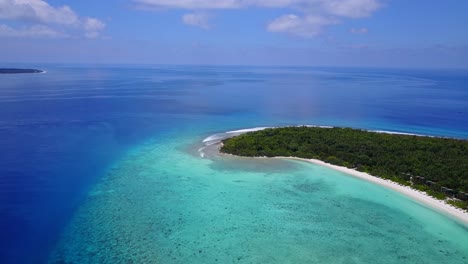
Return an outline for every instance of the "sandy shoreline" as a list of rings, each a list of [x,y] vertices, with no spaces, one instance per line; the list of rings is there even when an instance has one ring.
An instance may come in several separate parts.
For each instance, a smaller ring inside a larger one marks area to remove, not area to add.
[[[401,185],[392,181],[373,176],[369,174],[362,172],[357,171],[353,169],[334,165],[324,162],[320,160],[312,159],[308,159],[293,157],[276,157],[274,158],[287,159],[291,159],[303,161],[312,163],[318,165],[333,169],[358,178],[380,185],[398,192],[407,196],[440,212],[453,217],[468,227],[468,213],[445,202],[432,197],[421,191],[416,190],[408,186]]]

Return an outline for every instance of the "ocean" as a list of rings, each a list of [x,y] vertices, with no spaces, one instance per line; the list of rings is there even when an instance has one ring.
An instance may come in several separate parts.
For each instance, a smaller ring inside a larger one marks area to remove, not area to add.
[[[334,263],[468,263],[468,228],[454,220],[393,191],[320,166],[287,160],[255,160],[200,153],[205,138],[227,131],[267,126],[310,125],[336,126],[461,138],[468,139],[468,72],[461,70],[431,70],[289,67],[207,66],[160,66],[26,65],[30,68],[41,68],[47,73],[0,75],[0,263]]]

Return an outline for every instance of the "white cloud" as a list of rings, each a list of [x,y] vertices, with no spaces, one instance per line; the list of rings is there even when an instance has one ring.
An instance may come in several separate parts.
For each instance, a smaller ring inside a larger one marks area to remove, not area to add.
[[[86,18],[84,21],[84,28],[89,31],[99,31],[104,29],[105,28],[105,24],[99,20],[94,18]]]
[[[66,5],[58,7],[54,7],[50,5],[45,1],[41,0],[0,0],[0,19],[8,20],[28,24],[30,28],[48,28],[55,32],[59,32],[57,30],[51,28],[67,28],[71,30],[82,30],[85,36],[98,36],[105,27],[104,23],[95,18],[83,17],[78,16],[70,7]],[[25,27],[20,29],[12,29],[16,32],[25,32]],[[17,34],[19,38],[23,34]],[[23,35],[27,36],[28,34]]]
[[[185,24],[198,27],[205,29],[209,29],[210,27],[209,21],[210,15],[209,15],[205,13],[190,13],[192,14],[187,14],[183,15],[182,20]]]
[[[17,29],[10,27],[9,26],[0,24],[0,37],[25,37],[36,38],[41,37],[52,38],[63,37],[67,36],[63,33],[54,30],[49,27],[41,25],[34,25],[30,27],[25,27]]]
[[[343,17],[356,18],[367,17],[377,10],[383,5],[377,0],[326,0],[322,1],[324,7],[330,14],[339,16]]]
[[[158,8],[168,8],[189,9],[229,9],[242,7],[242,1],[236,0],[134,0],[134,2],[143,6]]]
[[[368,33],[368,29],[366,28],[351,28],[350,31],[350,33],[357,34],[364,34]]]
[[[192,10],[201,9],[231,9],[253,7],[279,8],[288,7],[302,7],[319,6],[326,9],[330,12],[343,16],[354,17],[360,17],[368,15],[380,7],[379,0],[132,0],[136,3],[142,6],[152,7],[158,9],[168,8],[169,9],[188,9]]]
[[[275,19],[268,24],[267,29],[268,31],[273,32],[286,33],[303,37],[309,38],[320,34],[324,26],[335,24],[338,23],[336,20],[323,17],[319,16],[313,16],[311,15],[302,17],[292,14],[288,14]]]
[[[326,0],[132,0],[140,6],[158,10],[159,9],[188,9],[193,10],[200,9],[204,10],[209,9],[234,9],[250,7],[262,7],[273,8],[290,7],[294,5],[301,5],[305,3],[312,2],[320,2]]]
[[[104,30],[105,26],[105,24],[99,20],[94,18],[85,18],[83,24],[85,31],[85,36],[88,38],[95,38],[99,37],[101,31]]]
[[[52,23],[69,25],[78,24],[79,18],[71,8],[67,6],[58,7],[56,8],[49,5],[48,3],[41,0],[0,0],[0,18],[16,20],[29,21],[43,23]]]
[[[138,6],[152,10],[171,9],[201,10],[218,9],[263,8],[274,8],[293,9],[297,14],[280,16],[267,24],[267,31],[284,33],[306,37],[311,37],[319,34],[328,25],[336,24],[341,20],[347,18],[355,19],[369,16],[382,7],[381,0],[133,0]],[[203,24],[207,25],[207,21],[197,17],[194,15],[185,15],[182,19],[185,23],[190,25]],[[198,23],[195,21],[203,21],[203,23]]]

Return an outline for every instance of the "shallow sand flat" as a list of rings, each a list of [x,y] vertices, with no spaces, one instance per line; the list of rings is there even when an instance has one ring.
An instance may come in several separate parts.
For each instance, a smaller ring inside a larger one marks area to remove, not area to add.
[[[333,169],[353,176],[385,187],[389,188],[412,198],[443,213],[455,218],[461,222],[468,227],[468,213],[445,202],[434,198],[421,191],[416,190],[411,188],[407,186],[401,185],[392,181],[384,179],[362,172],[357,171],[353,169],[348,168],[334,165],[324,162],[320,160],[312,159],[307,159],[292,157],[276,157],[278,158],[282,158],[299,160],[308,162]]]
[[[429,209],[394,191],[323,166],[295,160],[243,158],[225,155],[207,155],[202,159],[198,153],[199,146],[193,146],[193,150],[186,150],[193,140],[193,136],[155,142],[142,147],[117,162],[102,182],[96,186],[64,232],[50,259],[50,263],[171,263],[424,263],[466,263],[468,252],[463,246],[468,242],[467,229],[441,214]]]

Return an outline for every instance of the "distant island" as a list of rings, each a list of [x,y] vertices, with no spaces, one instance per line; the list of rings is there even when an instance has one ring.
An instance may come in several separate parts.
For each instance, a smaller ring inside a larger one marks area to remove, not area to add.
[[[306,159],[314,159],[366,173],[423,191],[432,196],[439,199],[445,199],[448,203],[465,210],[468,210],[468,140],[400,134],[380,133],[348,128],[301,127],[268,128],[264,130],[247,133],[223,140],[220,152],[241,156],[252,157],[294,157]]]
[[[28,69],[10,68],[0,68],[0,74],[13,74],[30,73],[41,73],[45,71],[34,69]]]

